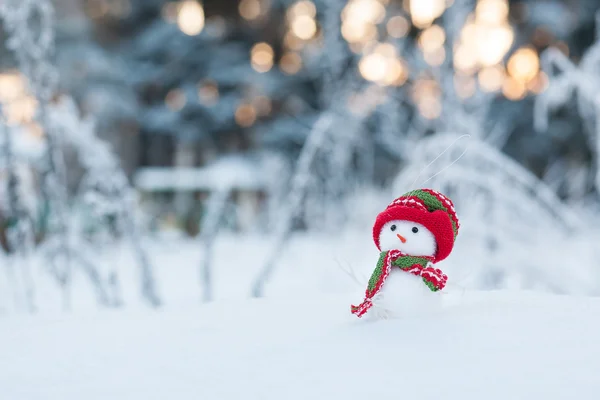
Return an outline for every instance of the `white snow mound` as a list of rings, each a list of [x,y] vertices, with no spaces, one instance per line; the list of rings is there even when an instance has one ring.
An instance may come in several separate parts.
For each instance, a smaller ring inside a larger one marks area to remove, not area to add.
[[[349,305],[354,299],[338,297],[307,298],[294,301],[275,298],[252,301],[218,302],[209,305],[157,311],[105,311],[90,315],[6,317],[0,325],[0,398],[10,400],[139,400],[310,399],[408,399],[485,400],[528,399],[594,399],[600,387],[600,318],[600,300],[514,292],[444,294],[446,308],[435,313],[407,317],[401,320],[363,321],[349,314]]]

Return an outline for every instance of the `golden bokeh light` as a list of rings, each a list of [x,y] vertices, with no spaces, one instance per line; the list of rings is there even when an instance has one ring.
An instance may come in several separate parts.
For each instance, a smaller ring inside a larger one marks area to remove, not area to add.
[[[312,1],[304,0],[295,3],[289,8],[288,13],[288,18],[291,20],[299,16],[308,16],[312,18],[316,18],[316,6]]]
[[[317,27],[316,22],[314,18],[308,15],[299,15],[294,17],[290,24],[291,31],[299,38],[305,40],[311,39],[315,35],[317,31]]]
[[[411,17],[414,25],[419,28],[425,28],[431,25],[435,19],[441,16],[446,9],[445,0],[411,0],[409,6]]]
[[[0,102],[5,103],[13,101],[25,95],[26,91],[25,80],[21,74],[17,72],[8,72],[0,74]]]
[[[524,84],[532,80],[538,73],[540,66],[539,58],[537,53],[533,48],[525,47],[517,50],[510,58],[507,64],[507,69],[510,75],[515,79],[523,83]]]
[[[266,96],[263,95],[255,97],[252,101],[252,104],[256,111],[257,115],[262,117],[267,116],[271,113],[272,109],[272,102],[270,98]]]
[[[4,111],[8,124],[22,124],[31,122],[34,120],[38,107],[38,103],[35,97],[31,96],[23,96],[13,101],[12,101],[4,106]]]
[[[9,124],[22,124],[29,123],[33,121],[37,112],[38,104],[37,99],[27,93],[26,81],[23,75],[15,71],[11,71],[0,74],[0,101],[3,107],[3,112]]]
[[[377,43],[379,44],[367,46],[365,53],[359,63],[359,71],[363,78],[369,81],[374,82],[381,86],[400,86],[405,83],[408,77],[408,69],[403,61],[398,57],[397,50],[392,44],[388,43]]]
[[[475,36],[475,44],[480,64],[484,66],[492,66],[501,62],[506,54],[511,48],[514,38],[514,33],[512,29],[509,25],[490,26],[482,25],[478,25],[477,33]]]
[[[366,43],[373,40],[377,38],[377,31],[376,27],[372,24],[368,23],[364,23],[360,21],[347,20],[343,22],[341,29],[342,36],[350,43]]]
[[[406,65],[400,60],[396,58],[393,58],[388,60],[386,68],[386,73],[384,77],[381,82],[384,86],[401,86],[405,83],[408,78],[408,69]]]
[[[437,67],[441,66],[444,62],[446,57],[446,52],[444,48],[445,47],[440,47],[430,52],[425,52],[423,55],[425,62],[429,65],[433,67]]]
[[[472,73],[474,72],[478,62],[476,52],[464,45],[460,45],[457,49],[454,54],[454,65],[456,69],[462,72],[467,73]]]
[[[379,43],[373,48],[373,52],[379,53],[380,54],[387,58],[395,58],[397,55],[397,50],[395,46],[390,43]]]
[[[374,82],[379,82],[384,80],[386,76],[387,72],[387,60],[385,56],[379,53],[372,53],[365,56],[360,60],[359,65],[359,70],[361,74],[366,80]]]
[[[43,138],[45,133],[43,127],[38,123],[34,122],[30,122],[25,125],[26,130],[30,136],[36,139],[41,139]]]
[[[198,84],[198,96],[201,102],[206,105],[213,105],[217,103],[219,99],[219,91],[217,83],[213,81],[206,81]]]
[[[431,97],[424,100],[418,103],[418,109],[422,116],[427,119],[433,120],[439,118],[441,115],[442,109],[442,105],[440,99]]]
[[[258,72],[264,73],[268,71],[272,68],[274,60],[274,52],[272,47],[268,44],[264,42],[260,42],[253,46],[251,50],[251,64],[254,69]]]
[[[459,73],[455,75],[453,79],[454,87],[455,91],[459,98],[463,99],[467,99],[473,96],[476,92],[476,82],[475,78],[469,75],[464,75]]]
[[[302,59],[298,53],[292,52],[286,52],[282,57],[279,65],[281,70],[285,73],[289,75],[293,75],[299,72],[302,67]]]
[[[407,35],[410,30],[410,24],[408,20],[402,16],[394,16],[387,21],[386,28],[388,33],[391,37],[396,38],[401,38]]]
[[[420,113],[424,118],[433,120],[439,118],[442,112],[441,95],[441,90],[437,82],[432,79],[424,79],[422,78],[417,80],[413,86],[412,96]]]
[[[180,89],[171,89],[167,94],[165,98],[165,103],[167,107],[170,110],[174,112],[180,111],[187,103],[187,99],[185,93]]]
[[[347,20],[365,23],[378,24],[384,20],[386,11],[384,6],[378,0],[351,0],[344,8],[342,12],[342,19],[345,23]]]
[[[425,52],[432,52],[443,46],[446,39],[446,36],[443,28],[438,25],[433,25],[421,32],[418,39],[418,43],[421,49]]]
[[[163,5],[163,6],[161,10],[161,14],[164,20],[168,22],[169,23],[176,23],[177,21],[178,14],[179,8],[179,4],[175,2],[168,2]]]
[[[536,76],[536,77],[527,83],[526,86],[528,90],[535,94],[539,94],[545,91],[549,83],[548,76],[541,70]]]
[[[299,38],[291,32],[287,32],[285,36],[284,37],[284,42],[283,42],[285,47],[291,50],[300,50],[304,47],[305,43],[302,39]]]
[[[205,23],[205,19],[204,10],[201,4],[194,0],[185,0],[179,6],[177,18],[177,23],[180,30],[187,35],[192,36],[198,35],[203,30]]]
[[[486,67],[480,70],[478,74],[478,80],[480,88],[485,92],[494,92],[498,91],[502,88],[505,77],[505,72],[503,67],[499,65],[495,65],[497,66]]]
[[[253,125],[256,121],[257,115],[255,107],[251,104],[245,104],[240,105],[237,109],[234,116],[236,122],[239,126],[244,127],[249,127]]]
[[[508,99],[513,101],[517,101],[523,99],[527,92],[526,88],[523,82],[517,80],[510,76],[507,76],[503,83],[502,92],[504,96]]]
[[[88,16],[93,19],[98,19],[104,17],[109,11],[109,6],[110,6],[108,2],[104,0],[88,0],[85,5],[85,10]]]
[[[251,21],[255,20],[261,16],[262,11],[261,4],[260,0],[241,0],[238,6],[238,10],[241,16],[245,19]]]
[[[491,25],[499,25],[504,23],[508,17],[509,10],[509,6],[507,0],[479,0],[475,10],[476,17],[479,22]]]

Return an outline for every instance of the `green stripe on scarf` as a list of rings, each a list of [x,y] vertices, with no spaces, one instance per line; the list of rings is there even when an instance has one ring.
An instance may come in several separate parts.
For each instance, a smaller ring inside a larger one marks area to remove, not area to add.
[[[393,261],[393,266],[399,267],[404,270],[408,269],[414,265],[418,264],[425,267],[429,261],[426,257],[406,256],[402,256]],[[385,259],[389,251],[384,251],[380,253],[380,255],[376,267],[371,276],[368,283],[368,290],[369,292],[374,290],[379,280],[383,273],[384,267]]]

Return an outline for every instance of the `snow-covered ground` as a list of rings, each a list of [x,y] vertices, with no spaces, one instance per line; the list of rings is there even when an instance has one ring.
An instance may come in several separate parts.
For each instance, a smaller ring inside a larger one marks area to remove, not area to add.
[[[398,320],[367,322],[348,315],[349,297],[341,294],[301,298],[219,301],[204,306],[192,303],[185,307],[166,307],[158,311],[135,309],[37,316],[9,316],[0,325],[0,398],[8,400],[267,399],[475,399],[595,399],[600,388],[600,320],[600,300],[519,292],[458,292],[445,294],[446,307],[443,312]]]
[[[127,400],[332,399],[458,399],[462,400],[515,399],[596,399],[600,386],[600,319],[600,298],[564,296],[514,290],[484,292],[466,289],[477,258],[468,259],[468,242],[440,266],[451,276],[444,297],[445,308],[438,313],[374,322],[357,319],[349,313],[349,305],[361,301],[364,290],[345,276],[340,266],[351,267],[366,279],[378,255],[367,230],[333,237],[296,236],[280,257],[280,264],[266,290],[266,299],[249,299],[250,286],[268,252],[268,238],[257,236],[240,237],[224,235],[216,241],[214,271],[215,301],[202,306],[199,275],[203,251],[197,240],[166,239],[148,242],[163,307],[153,311],[139,298],[137,270],[130,251],[115,248],[103,254],[105,263],[119,270],[125,306],[114,310],[100,308],[95,302],[94,291],[82,272],[76,272],[72,290],[72,311],[61,311],[60,292],[47,275],[43,262],[35,266],[37,314],[28,315],[10,310],[10,290],[0,291],[0,400]]]

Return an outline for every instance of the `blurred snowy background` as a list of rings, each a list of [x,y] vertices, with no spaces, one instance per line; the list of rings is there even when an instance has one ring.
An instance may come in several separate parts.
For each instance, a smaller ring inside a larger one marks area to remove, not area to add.
[[[450,278],[449,289],[529,289],[564,294],[600,295],[600,27],[598,0],[204,0],[1,0],[0,101],[2,109],[0,127],[0,312],[5,314],[102,308],[175,306],[221,299],[276,296],[300,298],[355,289],[342,268],[371,271],[378,255],[370,237],[374,217],[392,199],[422,183],[445,192],[454,201],[463,225],[454,254],[441,266]],[[464,157],[444,170],[466,149]]]

